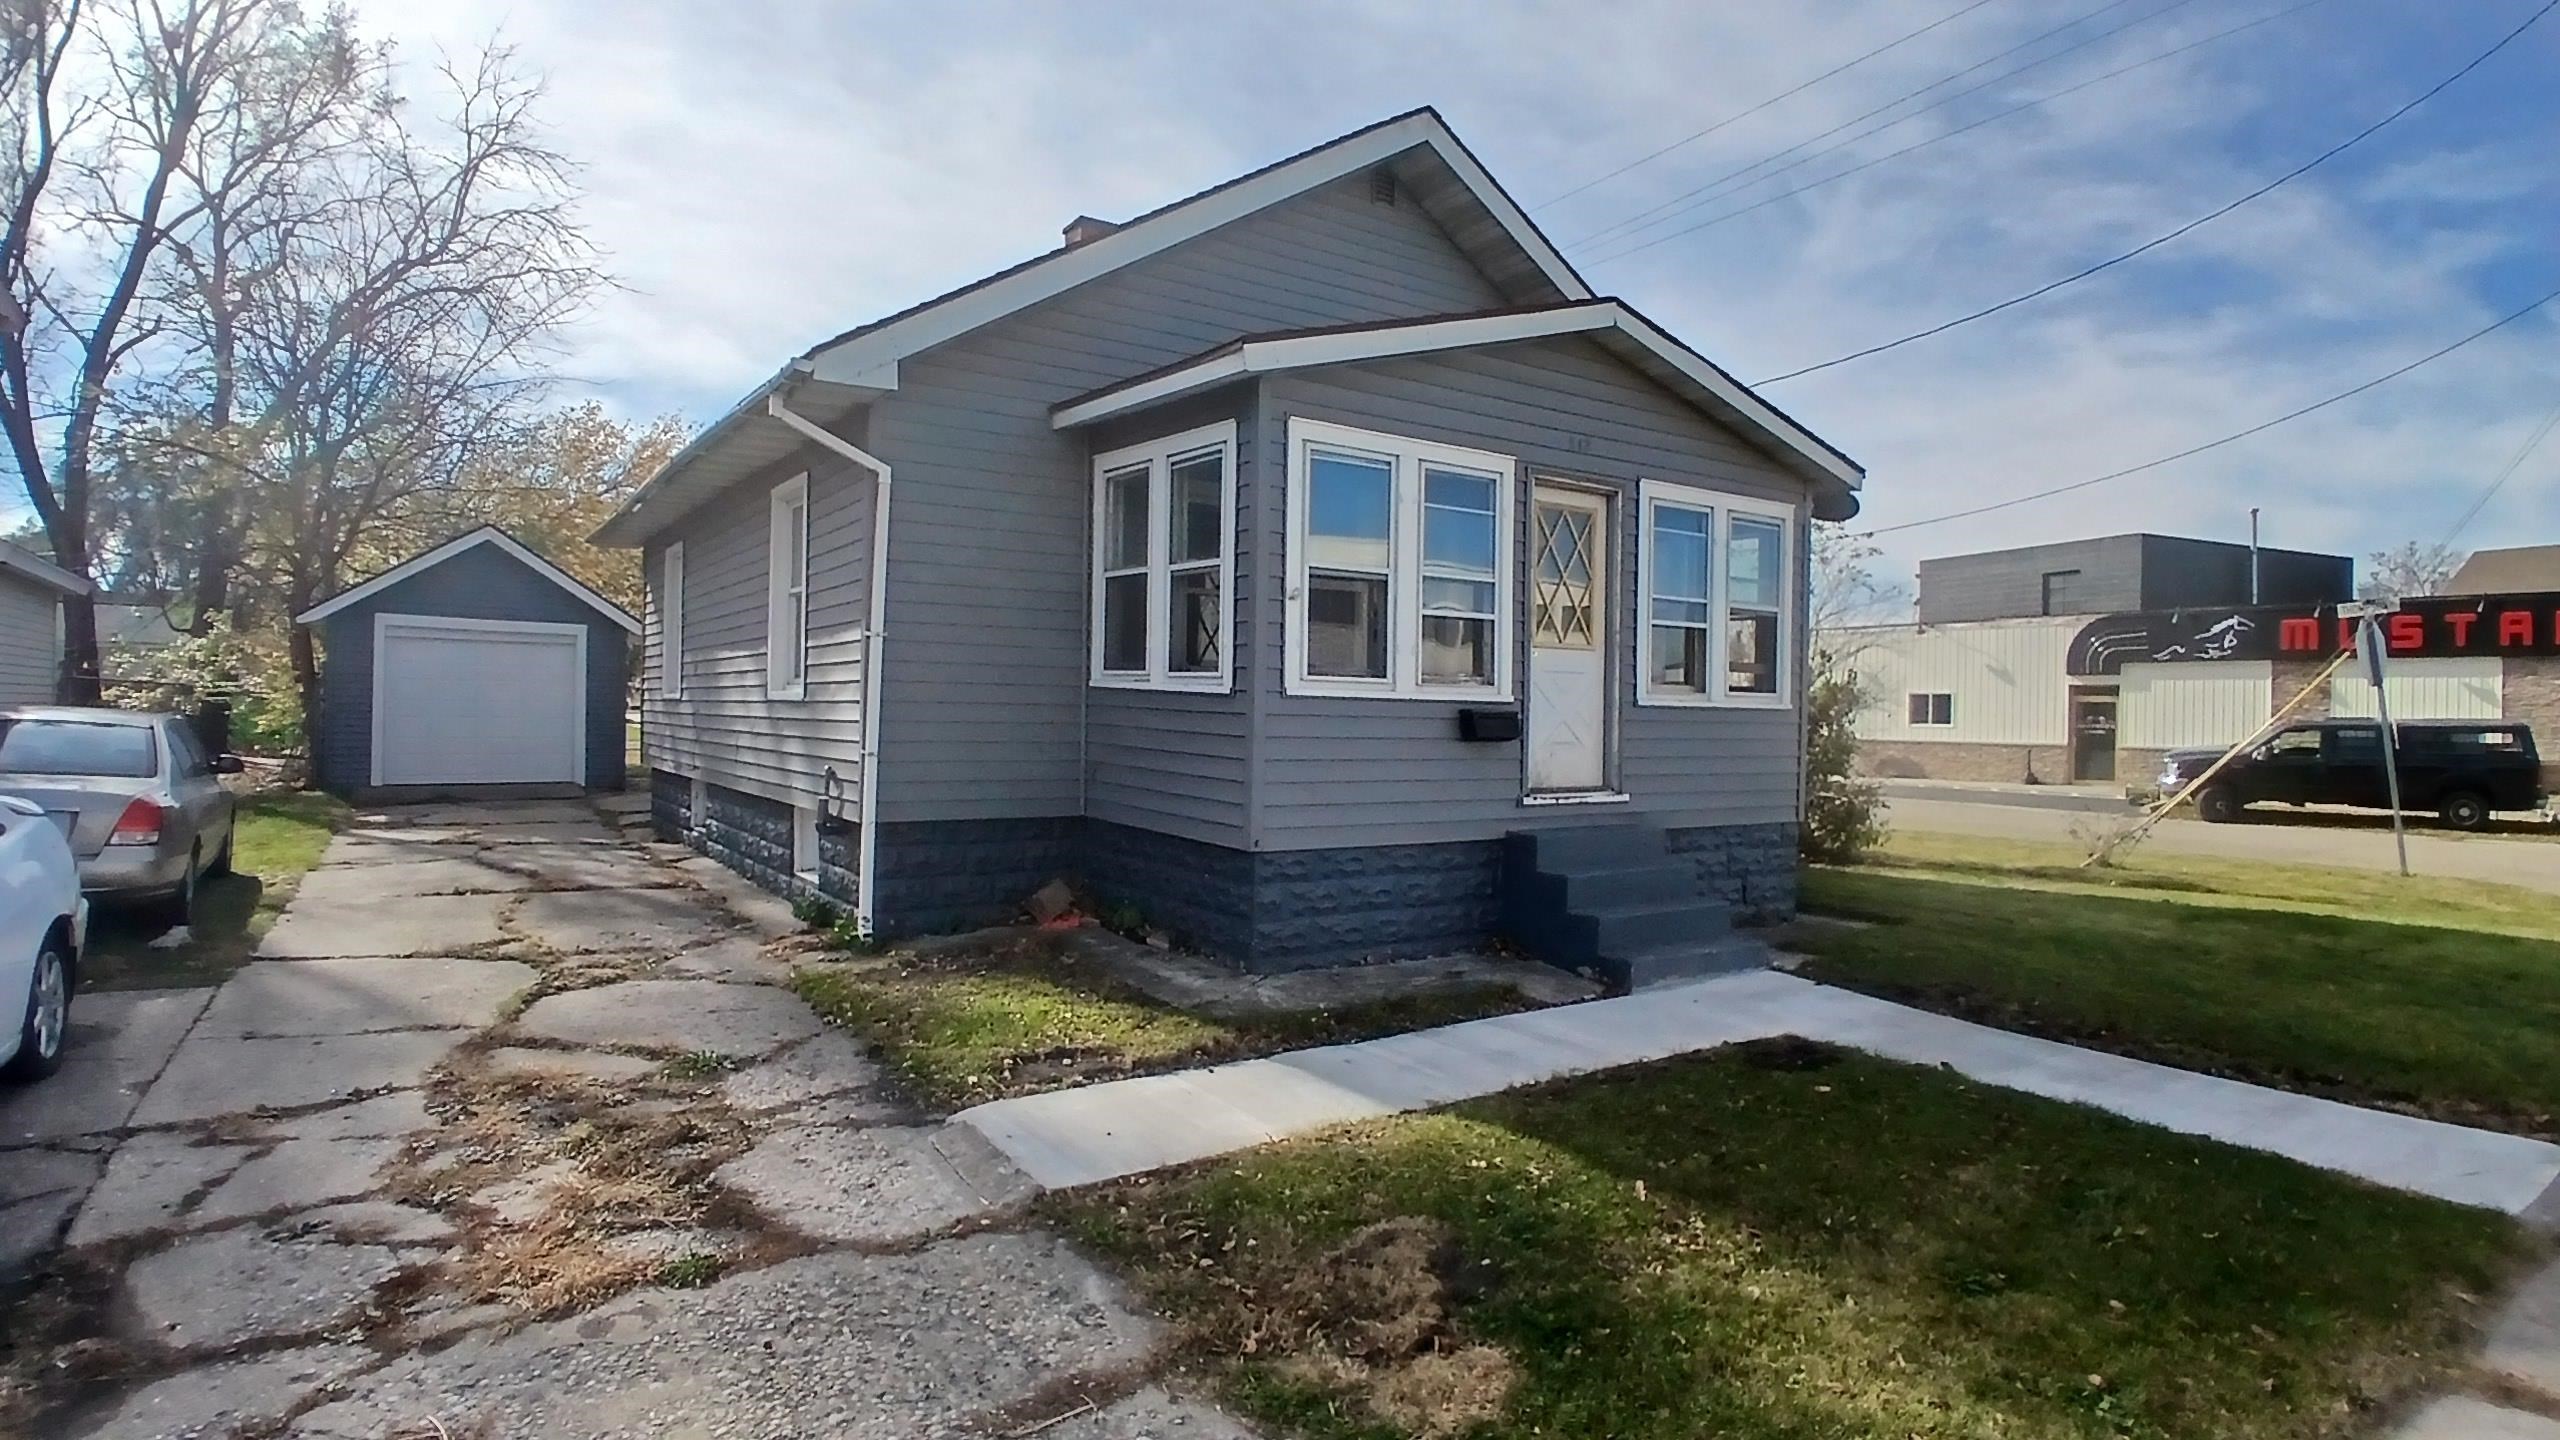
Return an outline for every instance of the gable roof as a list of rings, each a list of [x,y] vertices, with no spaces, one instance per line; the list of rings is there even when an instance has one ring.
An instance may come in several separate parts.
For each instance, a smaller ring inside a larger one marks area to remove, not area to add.
[[[1243,336],[1210,351],[1053,406],[1052,425],[1065,430],[1141,409],[1249,375],[1571,335],[1589,336],[1679,397],[1766,446],[1817,488],[1817,513],[1826,519],[1847,519],[1857,511],[1853,492],[1862,486],[1864,469],[1719,367],[1693,352],[1621,299],[1603,298],[1581,302]]]
[[[1432,108],[1425,107],[1373,124],[1136,217],[1100,238],[1055,250],[824,341],[787,363],[688,444],[595,533],[598,543],[634,545],[729,485],[798,452],[799,435],[769,417],[769,401],[779,395],[823,424],[897,389],[900,360],[1330,182],[1419,152],[1433,162],[1397,176],[1461,249],[1504,290],[1538,302],[1590,300],[1591,288]]]
[[[25,549],[10,542],[0,541],[0,569],[16,574],[64,596],[89,594],[93,588],[90,583]]]
[[[2442,593],[2455,596],[2529,593],[2560,590],[2560,544],[2477,550],[2467,557],[2450,578]]]
[[[493,526],[484,525],[416,555],[370,579],[317,604],[295,617],[297,623],[308,625],[326,619],[333,614],[482,545],[493,545],[635,636],[642,628],[632,616],[534,551]]]

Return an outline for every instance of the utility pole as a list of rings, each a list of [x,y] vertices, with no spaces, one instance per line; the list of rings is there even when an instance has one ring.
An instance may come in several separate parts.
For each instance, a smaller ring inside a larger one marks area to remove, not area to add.
[[[2409,877],[2401,788],[2397,767],[2397,731],[2391,715],[2385,684],[2385,649],[2379,617],[2396,609],[2396,603],[2341,605],[2341,614],[2353,613],[2358,620],[2358,643],[2374,698],[2381,731],[2382,756],[2400,874]]]
[[[2249,511],[2250,525],[2249,560],[2249,599],[2252,606],[2261,605],[2260,507],[2252,506]]]

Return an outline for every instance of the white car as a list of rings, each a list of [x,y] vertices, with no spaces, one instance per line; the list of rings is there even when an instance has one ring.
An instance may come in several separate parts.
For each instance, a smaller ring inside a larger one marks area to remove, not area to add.
[[[78,961],[85,938],[88,910],[71,850],[59,824],[38,805],[16,797],[0,795],[0,1079],[23,1082],[39,1079],[58,1069],[63,1059]]]

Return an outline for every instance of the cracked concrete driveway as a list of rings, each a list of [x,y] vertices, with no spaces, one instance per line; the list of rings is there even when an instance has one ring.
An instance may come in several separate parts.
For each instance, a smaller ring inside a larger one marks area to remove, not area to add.
[[[85,1040],[61,1076],[0,1106],[0,1228],[41,1272],[22,1364],[0,1375],[0,1430],[99,1440],[264,1435],[353,1440],[444,1434],[621,1440],[625,1437],[994,1436],[1036,1426],[1061,1437],[1248,1436],[1232,1419],[1150,1383],[1161,1335],[1106,1274],[1018,1214],[1029,1187],[980,1141],[921,1119],[856,1042],[821,1025],[789,989],[787,908],[666,847],[625,845],[586,805],[421,806],[369,816],[337,839],[249,964],[217,990],[89,997],[79,1010]]]

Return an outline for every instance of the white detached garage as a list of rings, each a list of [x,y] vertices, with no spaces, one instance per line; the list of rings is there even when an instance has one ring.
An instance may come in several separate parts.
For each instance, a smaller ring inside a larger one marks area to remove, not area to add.
[[[422,553],[310,609],[297,619],[317,630],[324,654],[318,723],[312,746],[315,781],[333,792],[369,799],[558,794],[622,786],[625,686],[636,620],[534,551],[493,527],[484,527]]]

